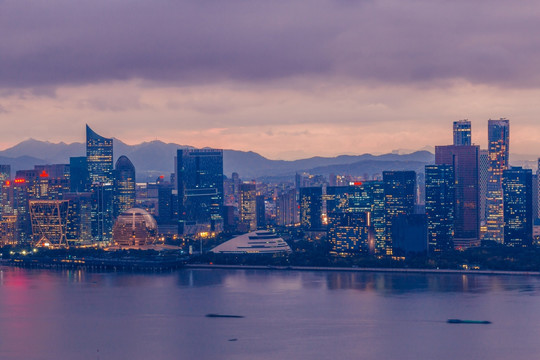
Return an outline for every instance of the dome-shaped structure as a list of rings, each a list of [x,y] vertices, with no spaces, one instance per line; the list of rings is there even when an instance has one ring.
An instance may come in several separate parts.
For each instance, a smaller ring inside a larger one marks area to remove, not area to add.
[[[154,218],[148,212],[143,209],[137,208],[131,208],[119,215],[113,228],[113,240],[116,245],[121,246],[138,246],[149,245],[155,242],[157,234],[157,224]]]

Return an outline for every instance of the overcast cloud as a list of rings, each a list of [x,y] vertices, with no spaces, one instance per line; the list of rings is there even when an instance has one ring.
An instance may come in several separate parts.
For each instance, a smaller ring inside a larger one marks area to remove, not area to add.
[[[187,144],[251,149],[273,156],[309,155],[391,150],[385,141],[392,138],[397,149],[415,141],[421,147],[447,139],[452,120],[467,117],[478,121],[479,132],[489,117],[507,116],[524,134],[537,133],[535,100],[540,83],[540,6],[537,2],[412,0],[307,0],[89,1],[51,0],[40,2],[0,0],[0,121],[15,121],[28,127],[5,131],[0,140],[5,146],[30,136],[53,140],[77,140],[80,135],[72,132],[88,122],[104,129],[100,132],[137,142],[153,136]],[[350,147],[321,145],[316,134],[323,130],[345,138],[353,132],[381,139]],[[400,132],[394,124],[404,122],[408,127],[425,126],[436,133],[411,136]],[[149,120],[160,126],[147,127]],[[260,137],[260,141],[248,141],[250,137]],[[271,149],[279,143],[280,152]],[[134,126],[125,128],[130,121]]]

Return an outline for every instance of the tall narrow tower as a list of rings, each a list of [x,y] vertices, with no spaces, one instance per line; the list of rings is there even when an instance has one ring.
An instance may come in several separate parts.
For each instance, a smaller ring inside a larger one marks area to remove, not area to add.
[[[453,142],[454,146],[471,146],[471,122],[465,118],[464,120],[454,121],[453,126]]]
[[[487,191],[486,206],[487,220],[486,218],[487,231],[484,240],[494,241],[500,243],[504,243],[504,223],[503,200],[502,184],[503,172],[508,169],[509,163],[509,120],[501,118],[500,120],[488,120],[488,151],[489,161]]]

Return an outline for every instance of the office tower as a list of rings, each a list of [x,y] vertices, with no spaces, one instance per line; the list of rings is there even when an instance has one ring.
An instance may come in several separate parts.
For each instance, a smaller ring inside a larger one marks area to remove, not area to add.
[[[70,180],[70,164],[48,164],[46,165],[34,165],[34,169],[40,176],[43,175],[43,177],[48,177],[52,179],[64,179],[68,181]]]
[[[486,209],[487,187],[488,179],[489,159],[488,150],[479,150],[479,159],[478,163],[479,169],[479,203],[480,209],[479,213],[481,223],[485,223],[486,219]]]
[[[69,201],[65,200],[30,200],[29,205],[33,242],[34,246],[57,247],[68,246],[66,237],[67,229],[68,209]]]
[[[299,191],[300,215],[300,221],[303,229],[309,231],[319,231],[323,230],[322,217],[323,206],[322,201],[322,187],[301,187]]]
[[[31,184],[21,177],[20,179],[9,180],[4,182],[2,189],[2,215],[15,216],[15,235],[17,243],[30,243],[32,231],[31,227],[29,209],[29,185]]]
[[[503,171],[502,187],[504,203],[504,244],[517,247],[530,245],[532,241],[533,218],[532,209],[532,170],[519,167],[513,167]]]
[[[87,124],[86,127],[86,154],[89,178],[91,184],[98,183],[113,183],[113,139],[103,137],[94,132]]]
[[[471,146],[471,122],[466,119],[464,120],[454,121],[453,126],[453,146]]]
[[[387,255],[392,255],[392,248],[393,234],[392,229],[394,220],[400,215],[408,215],[413,214],[416,196],[416,173],[413,171],[384,171],[383,176],[385,203],[385,225],[386,225],[384,250]]]
[[[480,241],[479,236],[479,207],[478,160],[479,146],[436,146],[435,159],[436,165],[453,165],[455,180],[454,237],[454,246],[457,248],[465,248],[479,245]]]
[[[92,209],[91,213],[92,223],[92,235],[93,241],[99,245],[104,245],[112,240],[112,230],[114,222],[113,212],[114,196],[114,185],[111,183],[94,183],[92,186]]]
[[[453,249],[454,225],[455,189],[455,180],[454,169],[452,165],[425,165],[425,177],[426,181],[425,188],[426,197],[425,204],[425,213],[427,217],[428,243],[430,252],[444,251]]]
[[[538,175],[536,174],[532,174],[532,204],[533,218],[533,222],[537,219],[538,209]]]
[[[338,212],[345,211],[349,206],[349,198],[350,186],[326,186],[326,194],[324,195],[324,199],[326,202],[326,207],[327,213],[334,212]]]
[[[533,195],[536,199],[537,207],[537,212],[534,214],[532,215],[536,218],[540,218],[540,157],[537,162],[538,166],[536,174],[536,180],[537,191],[533,193]]]
[[[265,196],[263,195],[257,195],[256,198],[256,223],[257,229],[265,229],[267,225],[266,216],[266,207]]]
[[[240,223],[239,226],[241,231],[245,232],[249,232],[253,231],[257,229],[256,204],[256,183],[244,183],[239,185],[239,203],[238,203]]]
[[[88,166],[87,159],[84,155],[84,157],[70,157],[70,192],[84,192],[89,191],[90,185],[90,180],[88,170]]]
[[[178,149],[177,154],[177,177],[179,204],[179,234],[196,234],[202,232],[221,232],[223,223],[223,151],[215,149]]]
[[[75,193],[69,193],[64,195],[64,200],[69,200],[68,208],[68,212],[66,230],[66,235],[68,244],[81,245],[89,245],[93,242],[92,231],[92,203],[93,197],[91,192],[77,192]]]
[[[163,183],[159,184],[158,191],[158,214],[157,219],[158,225],[167,224],[171,224],[179,219],[175,219],[175,212],[173,206],[174,201],[173,196],[174,186],[170,183]]]
[[[114,176],[114,188],[115,193],[114,206],[114,216],[115,218],[125,211],[134,207],[135,206],[136,194],[135,190],[136,184],[136,177],[135,168],[131,161],[126,156],[122,155],[118,159],[115,165]]]
[[[1,166],[0,164],[0,182],[3,182],[11,179],[11,166],[6,164],[2,164]]]
[[[278,196],[276,204],[276,222],[278,226],[286,226],[295,224],[299,221],[298,208],[298,204],[296,198],[296,189],[291,189],[284,192]]]
[[[509,120],[500,118],[500,120],[488,120],[488,130],[489,162],[487,191],[486,208],[487,216],[486,220],[487,230],[484,240],[494,241],[503,244],[504,230],[503,195],[502,192],[502,179],[503,171],[508,169],[509,159]]]
[[[331,248],[330,253],[335,255],[344,256],[362,253],[366,253],[369,251],[370,217],[370,212],[328,212],[328,242]]]

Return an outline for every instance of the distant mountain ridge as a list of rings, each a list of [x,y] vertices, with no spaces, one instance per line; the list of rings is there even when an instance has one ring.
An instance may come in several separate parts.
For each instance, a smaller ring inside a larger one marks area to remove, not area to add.
[[[387,170],[409,170],[422,171],[424,165],[433,163],[434,155],[430,152],[424,150],[402,155],[394,153],[379,155],[366,154],[360,155],[342,155],[334,157],[315,157],[291,161],[281,160],[272,160],[252,151],[224,150],[224,173],[228,176],[237,171],[242,179],[271,178],[290,178],[297,172],[305,172],[326,175],[331,174],[372,175]],[[174,171],[174,159],[178,148],[192,148],[191,146],[167,143],[157,140],[134,145],[128,145],[115,138],[113,144],[114,162],[120,155],[126,155],[135,165],[137,173],[137,182],[154,181],[160,175],[167,176]],[[13,177],[18,169],[31,169],[36,164],[69,163],[69,158],[75,156],[85,156],[85,144],[78,142],[68,144],[28,139],[10,148],[0,151],[0,164],[11,164]]]

